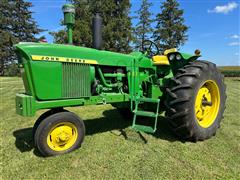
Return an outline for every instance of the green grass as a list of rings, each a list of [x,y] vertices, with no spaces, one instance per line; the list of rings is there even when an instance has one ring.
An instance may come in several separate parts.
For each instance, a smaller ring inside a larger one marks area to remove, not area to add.
[[[37,151],[33,149],[31,130],[33,125],[39,115],[45,111],[38,112],[36,116],[32,118],[25,118],[15,114],[15,106],[14,102],[15,94],[23,91],[22,82],[20,78],[0,78],[1,84],[0,90],[1,94],[0,110],[1,114],[1,127],[0,131],[1,139],[1,170],[0,179],[52,179],[56,178],[61,179],[240,179],[240,118],[239,107],[240,103],[239,99],[240,95],[240,78],[226,79],[228,100],[225,114],[225,118],[215,137],[203,142],[194,143],[188,142],[181,142],[174,136],[168,128],[166,119],[162,118],[159,122],[157,131],[154,135],[142,133],[142,136],[130,129],[130,122],[122,118],[114,108],[110,105],[73,108],[67,108],[76,113],[84,119],[87,130],[87,134],[84,142],[81,148],[71,153],[55,157],[45,158],[41,157]]]

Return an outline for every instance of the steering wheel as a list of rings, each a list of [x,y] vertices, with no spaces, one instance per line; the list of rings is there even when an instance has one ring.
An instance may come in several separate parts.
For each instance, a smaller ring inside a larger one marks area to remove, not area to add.
[[[142,43],[142,49],[144,53],[145,54],[152,57],[153,56],[157,55],[158,53],[159,55],[159,49],[157,45],[157,44],[150,40],[144,40]]]

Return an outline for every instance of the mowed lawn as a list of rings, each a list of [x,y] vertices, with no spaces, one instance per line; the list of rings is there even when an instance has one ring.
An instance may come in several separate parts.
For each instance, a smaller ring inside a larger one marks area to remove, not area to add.
[[[220,128],[215,136],[207,141],[194,143],[188,142],[181,142],[174,136],[168,128],[166,119],[160,118],[157,131],[154,135],[142,133],[140,134],[130,129],[130,125],[131,121],[126,120],[119,114],[117,110],[110,105],[91,106],[74,108],[67,108],[79,115],[85,121],[87,132],[84,143],[80,149],[68,154],[55,157],[44,158],[33,148],[32,131],[32,127],[35,121],[43,111],[39,111],[34,118],[26,118],[15,114],[15,93],[24,91],[21,78],[0,78],[1,84],[0,90],[1,94],[1,102],[0,106],[1,118],[0,124],[1,150],[1,172],[0,179],[187,179],[240,179],[240,78],[226,78],[227,92],[228,97],[226,106],[225,117]]]

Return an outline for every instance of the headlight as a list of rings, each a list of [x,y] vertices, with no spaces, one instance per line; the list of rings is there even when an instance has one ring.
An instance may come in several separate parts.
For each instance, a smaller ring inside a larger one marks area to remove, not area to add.
[[[176,57],[177,60],[181,60],[182,58],[180,54],[177,54]]]
[[[175,59],[175,54],[171,54],[169,57],[170,62],[171,61]]]

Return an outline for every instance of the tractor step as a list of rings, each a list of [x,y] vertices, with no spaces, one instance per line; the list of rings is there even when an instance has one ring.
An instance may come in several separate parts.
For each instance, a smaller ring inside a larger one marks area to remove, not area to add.
[[[138,101],[141,102],[145,102],[154,103],[158,103],[161,101],[159,99],[147,98],[139,98]]]
[[[155,114],[157,113],[146,111],[133,111],[135,115],[136,114],[138,116],[143,116],[150,117],[154,117],[154,118],[159,115]]]
[[[132,128],[137,131],[141,131],[149,133],[154,133],[156,130],[158,115],[158,113],[160,101],[159,99],[147,98],[137,98],[135,102],[135,110],[133,111],[134,115],[133,119]],[[137,124],[136,125],[136,120],[137,116],[143,116],[150,117],[154,118],[155,122],[154,123],[154,127],[148,126]],[[156,112],[152,112],[146,111],[138,110],[138,106],[141,102],[154,103],[158,104],[157,105]]]
[[[132,126],[133,129],[137,131],[147,132],[149,133],[153,133],[157,130],[155,130],[151,127],[149,126],[139,125],[136,125]]]

